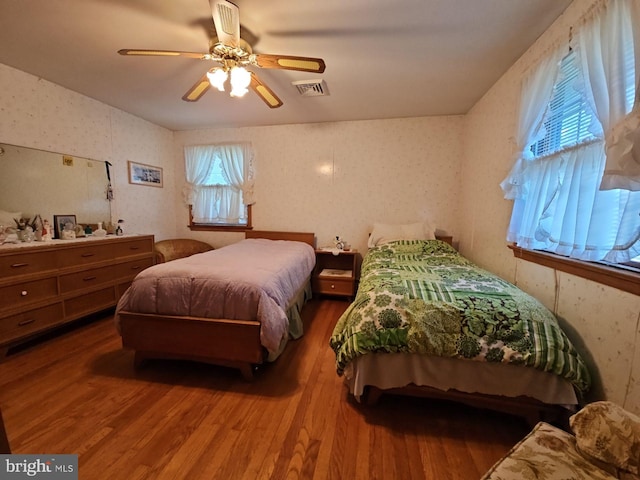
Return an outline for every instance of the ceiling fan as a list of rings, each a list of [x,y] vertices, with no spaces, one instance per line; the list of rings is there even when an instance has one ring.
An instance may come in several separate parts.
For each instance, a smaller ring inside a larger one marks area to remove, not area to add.
[[[247,92],[249,87],[271,108],[281,107],[283,101],[253,72],[245,67],[256,67],[270,69],[280,69],[319,73],[325,72],[325,62],[319,58],[266,54],[254,54],[251,47],[240,35],[239,8],[234,4],[225,0],[209,0],[217,36],[212,41],[208,53],[161,50],[123,49],[117,53],[127,56],[179,56],[212,61],[218,64],[203,75],[183,96],[183,100],[193,102],[198,100],[213,86],[224,92],[224,85],[229,76],[232,88],[230,96],[242,96]]]

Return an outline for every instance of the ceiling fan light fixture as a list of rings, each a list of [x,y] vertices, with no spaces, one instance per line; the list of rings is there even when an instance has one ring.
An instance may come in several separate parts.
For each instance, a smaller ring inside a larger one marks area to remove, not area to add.
[[[248,87],[251,82],[251,75],[249,71],[242,67],[235,66],[231,69],[230,76],[230,81],[232,89],[230,95],[234,97],[241,97],[245,95],[248,91]]]
[[[163,50],[131,49],[118,50],[119,54],[125,56],[177,56],[215,62],[219,65],[211,69],[201,76],[195,84],[182,96],[182,100],[189,102],[196,102],[212,87],[222,92],[226,90],[225,85],[229,79],[231,97],[243,97],[250,88],[269,108],[277,108],[283,105],[282,100],[252,71],[247,71],[246,66],[264,69],[279,69],[310,72],[318,74],[324,72],[325,68],[324,60],[320,58],[267,54],[254,54],[251,46],[258,38],[245,29],[244,34],[249,34],[248,38],[241,37],[242,29],[239,20],[239,10],[236,4],[228,0],[209,0],[216,35],[209,39],[209,53]],[[308,97],[312,89],[307,86],[298,86],[299,91]],[[318,86],[313,93],[327,95],[326,89]]]
[[[214,68],[207,72],[207,76],[211,85],[218,90],[222,92],[226,90],[224,85],[228,77],[227,73],[224,69],[218,68]]]

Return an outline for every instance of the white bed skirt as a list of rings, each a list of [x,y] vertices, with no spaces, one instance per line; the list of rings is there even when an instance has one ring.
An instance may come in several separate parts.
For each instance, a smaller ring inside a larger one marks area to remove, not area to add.
[[[345,379],[352,394],[359,400],[366,386],[374,386],[381,389],[398,388],[413,384],[420,386],[428,386],[445,391],[452,389],[467,393],[477,393],[510,397],[527,396],[548,404],[557,404],[573,409],[578,403],[574,389],[570,382],[554,374],[523,366],[498,363],[492,363],[404,353],[373,353],[357,357],[345,368]]]

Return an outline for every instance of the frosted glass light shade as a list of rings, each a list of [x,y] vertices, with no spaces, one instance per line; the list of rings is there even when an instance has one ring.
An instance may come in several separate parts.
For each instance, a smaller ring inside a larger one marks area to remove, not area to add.
[[[230,76],[230,80],[232,88],[230,95],[236,97],[241,97],[245,95],[248,91],[248,87],[251,81],[251,73],[242,67],[234,67],[231,71]]]
[[[220,91],[224,91],[225,89],[224,84],[227,80],[228,76],[227,72],[222,69],[216,68],[208,72],[207,71],[207,76],[212,86]]]

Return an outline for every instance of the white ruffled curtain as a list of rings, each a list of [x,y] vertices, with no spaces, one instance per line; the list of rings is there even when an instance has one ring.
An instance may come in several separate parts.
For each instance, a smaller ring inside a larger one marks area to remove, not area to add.
[[[615,0],[608,6],[596,11],[593,24],[588,20],[579,32],[578,49],[578,66],[584,73],[584,81],[575,84],[603,125],[596,124],[590,129],[598,138],[594,141],[570,147],[542,158],[534,159],[529,154],[529,146],[543,136],[544,113],[552,95],[543,79],[548,74],[555,83],[558,75],[551,73],[565,49],[561,48],[539,67],[523,85],[518,144],[519,155],[512,171],[501,184],[506,198],[515,200],[507,238],[525,248],[545,250],[584,260],[603,260],[617,263],[629,261],[640,254],[640,192],[620,189],[602,189],[601,183],[607,169],[610,178],[619,178],[617,167],[621,158],[625,169],[623,177],[628,182],[634,170],[640,146],[636,140],[640,134],[637,126],[633,131],[632,122],[633,116],[626,116],[621,101],[623,88],[636,88],[621,81],[620,55],[611,53],[620,46],[617,28],[629,30],[625,17],[629,2]],[[602,36],[606,38],[594,52],[594,46]],[[599,16],[614,15],[604,20]]]
[[[254,198],[253,163],[252,152],[249,144],[241,144],[239,145],[222,145],[218,147],[218,152],[222,160],[222,169],[226,179],[233,187],[241,191],[244,205],[250,205],[255,203]]]
[[[551,98],[554,84],[558,74],[562,54],[560,49],[555,49],[549,56],[542,60],[539,66],[522,83],[518,130],[515,140],[515,163],[512,169],[501,185],[507,199],[522,198],[526,193],[526,181],[524,174],[528,164],[534,157],[530,146],[538,140],[544,137],[545,133],[543,122],[547,106]]]
[[[605,135],[606,165],[600,189],[617,189],[640,191],[640,101],[636,92],[635,105],[630,93],[634,91],[639,84],[640,72],[640,3],[636,0],[610,0],[597,9],[592,16],[578,32],[577,40],[585,80],[591,88],[587,88],[587,99],[602,125]],[[621,45],[633,45],[632,49],[622,49]]]
[[[246,220],[246,205],[254,203],[253,194],[253,187],[252,154],[250,144],[235,144],[233,145],[213,145],[191,146],[185,147],[186,188],[184,194],[186,203],[192,205],[193,222],[198,223],[241,223]],[[216,183],[212,180],[214,170],[218,164],[225,179],[230,185],[221,185]]]

